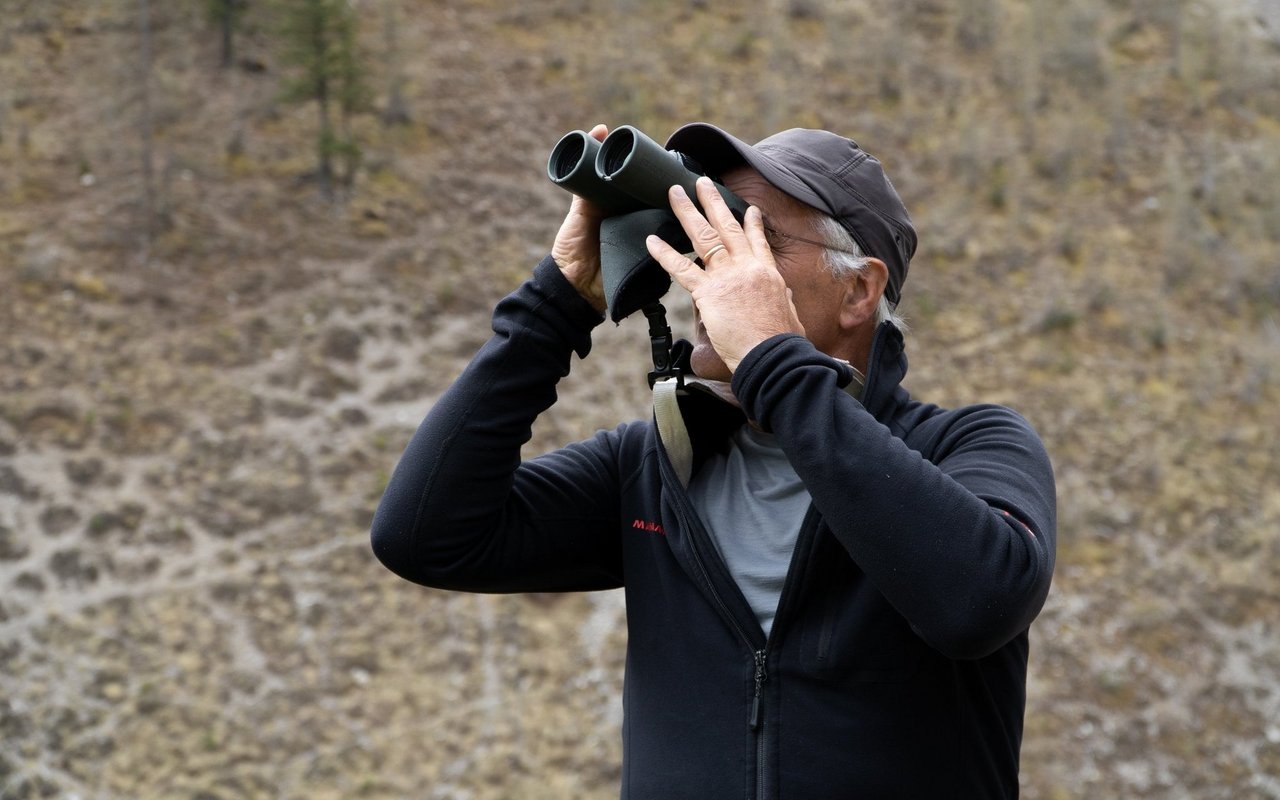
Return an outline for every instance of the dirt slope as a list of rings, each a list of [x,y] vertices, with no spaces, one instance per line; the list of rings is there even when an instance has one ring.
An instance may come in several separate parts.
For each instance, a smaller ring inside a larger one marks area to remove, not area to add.
[[[1043,433],[1059,477],[1060,549],[1054,592],[1034,631],[1022,779],[1025,797],[1280,798],[1280,350],[1280,62],[1268,7],[1153,3],[871,2],[359,3],[376,86],[390,85],[384,12],[392,8],[411,125],[394,129],[358,118],[367,168],[338,204],[322,202],[308,177],[314,108],[282,106],[271,20],[251,11],[233,70],[217,70],[217,34],[194,3],[153,8],[157,189],[164,217],[153,242],[142,238],[135,3],[9,0],[0,40],[0,798],[603,798],[616,796],[620,767],[621,595],[482,597],[420,590],[383,571],[367,549],[367,526],[390,469],[417,422],[486,336],[488,311],[545,252],[566,202],[541,169],[559,134],[598,121],[636,124],[660,137],[693,118],[715,121],[749,139],[795,124],[847,131],[886,162],[922,233],[902,307],[915,326],[909,389],[942,406],[990,400],[1015,406]],[[534,453],[645,413],[643,326],[601,329],[593,356],[576,366],[527,450]]]

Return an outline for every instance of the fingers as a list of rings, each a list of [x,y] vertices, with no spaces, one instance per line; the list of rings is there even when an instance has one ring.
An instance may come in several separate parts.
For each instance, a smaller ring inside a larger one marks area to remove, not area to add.
[[[670,276],[688,292],[692,293],[707,275],[691,261],[654,234],[646,237],[646,246],[649,253]]]
[[[606,215],[605,211],[589,201],[575,194],[571,196],[571,200],[569,212],[569,217],[578,216],[590,221],[593,224],[598,224]]]
[[[772,261],[772,250],[769,245],[763,224],[762,212],[755,206],[750,206],[745,214],[743,223],[746,238],[754,254],[760,258],[768,257]]]
[[[694,249],[706,263],[710,251],[714,251],[719,244],[732,255],[736,251],[748,249],[757,253],[756,245],[745,236],[744,230],[728,207],[714,184],[709,178],[701,177],[696,182],[696,191],[701,210],[692,201],[681,186],[675,184],[669,191],[669,198],[673,211],[693,245]]]
[[[699,177],[696,183],[696,190],[701,207],[708,221],[722,234],[742,234],[742,228],[727,206],[712,180],[706,177]]]
[[[694,252],[701,256],[714,246],[723,243],[720,234],[699,211],[681,186],[673,185],[669,191],[669,200],[674,213],[692,244]]]
[[[607,137],[608,129],[605,124],[597,124],[590,130],[588,135],[601,142]]]

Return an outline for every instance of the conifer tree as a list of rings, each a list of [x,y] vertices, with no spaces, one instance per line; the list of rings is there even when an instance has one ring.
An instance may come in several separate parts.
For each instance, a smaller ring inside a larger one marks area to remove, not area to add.
[[[281,25],[282,61],[294,71],[285,88],[284,99],[293,102],[315,102],[317,107],[317,180],[325,196],[332,199],[335,179],[335,159],[342,165],[341,183],[351,185],[360,160],[360,151],[351,129],[352,117],[370,108],[372,95],[367,84],[368,72],[357,46],[358,19],[348,0],[278,0]]]
[[[398,32],[400,24],[396,6],[396,0],[383,0],[384,36],[383,48],[388,80],[388,100],[381,116],[383,126],[406,125],[412,121],[407,101],[404,95],[404,77],[401,67],[401,57]]]
[[[224,69],[231,67],[234,57],[234,34],[239,22],[248,6],[248,0],[206,0],[209,14],[211,19],[218,24],[221,36],[221,53],[220,66]]]
[[[151,80],[153,37],[150,0],[137,0],[137,25],[139,49],[138,77],[140,106],[139,131],[141,143],[141,166],[143,185],[143,209],[144,259],[149,258],[151,247],[155,238],[158,208],[154,169],[154,124],[150,84]]]

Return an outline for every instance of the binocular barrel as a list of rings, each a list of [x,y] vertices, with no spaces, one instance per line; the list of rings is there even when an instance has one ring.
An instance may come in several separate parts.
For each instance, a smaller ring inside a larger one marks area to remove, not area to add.
[[[690,170],[679,153],[666,150],[633,126],[621,126],[609,134],[601,145],[595,165],[597,175],[632,196],[645,202],[649,207],[669,208],[668,191],[672,185],[679,185],[700,209],[694,185],[702,173]],[[729,207],[740,219],[747,209],[747,204],[717,183],[717,187]]]
[[[700,174],[687,168],[680,154],[667,150],[633,126],[621,126],[610,133],[602,144],[583,131],[568,132],[553,148],[547,166],[548,177],[559,186],[593,203],[610,215],[625,213],[645,208],[669,208],[667,193],[672,185],[679,184],[698,206],[695,183]],[[729,207],[740,217],[746,212],[747,204],[717,183],[718,189]]]

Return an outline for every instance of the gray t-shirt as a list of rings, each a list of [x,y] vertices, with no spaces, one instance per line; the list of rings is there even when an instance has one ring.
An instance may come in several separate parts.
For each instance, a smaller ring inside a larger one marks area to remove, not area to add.
[[[691,481],[688,491],[694,505],[731,574],[755,613],[766,635],[770,632],[799,531],[811,501],[809,494],[773,435],[744,424],[730,439],[727,455],[716,454],[709,458]]]

